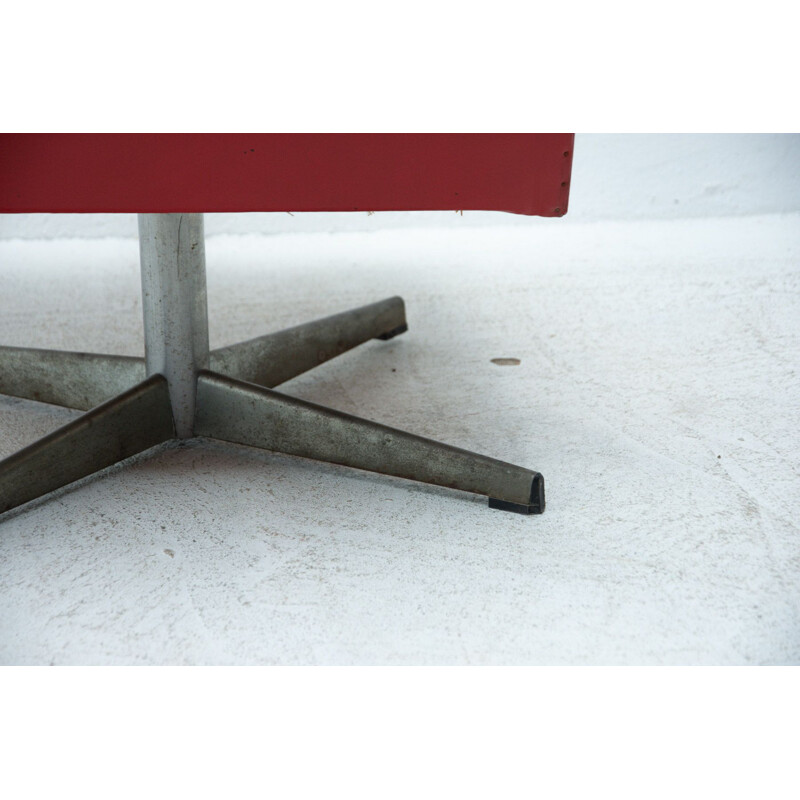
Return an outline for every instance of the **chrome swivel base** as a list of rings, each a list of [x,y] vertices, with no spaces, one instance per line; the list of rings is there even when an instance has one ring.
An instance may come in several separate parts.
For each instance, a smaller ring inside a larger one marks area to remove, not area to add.
[[[208,348],[202,215],[196,214],[140,215],[146,356],[139,358],[8,347],[0,347],[0,393],[83,410],[86,414],[0,462],[0,514],[174,438],[207,437],[486,495],[492,508],[527,514],[541,513],[545,506],[543,478],[539,473],[287,396],[272,388],[370,339],[389,339],[407,330],[404,302],[396,297],[211,352]]]

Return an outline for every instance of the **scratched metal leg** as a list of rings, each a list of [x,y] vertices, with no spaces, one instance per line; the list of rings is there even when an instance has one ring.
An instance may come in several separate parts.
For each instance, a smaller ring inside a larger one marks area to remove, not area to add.
[[[6,459],[0,462],[0,514],[170,439],[175,435],[167,382],[163,376],[154,375],[131,389],[92,410]]]
[[[200,372],[198,378],[197,411],[194,433],[204,436],[452,488],[489,496],[491,507],[525,514],[540,513],[544,510],[544,481],[539,473],[290,397],[276,392],[209,372]]]
[[[213,351],[210,356],[210,367],[212,371],[232,376],[240,380],[268,387],[274,387],[373,338],[388,339],[407,330],[404,304],[400,296],[388,299],[281,331]]]
[[[145,378],[144,358],[15,347],[0,347],[0,393],[81,410],[88,410],[125,391]]]

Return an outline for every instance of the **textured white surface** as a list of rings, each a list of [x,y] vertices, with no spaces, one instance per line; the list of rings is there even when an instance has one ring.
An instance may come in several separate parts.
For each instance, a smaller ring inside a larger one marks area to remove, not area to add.
[[[371,342],[283,387],[298,396],[537,469],[547,478],[548,511],[530,519],[489,510],[478,497],[207,441],[168,448],[0,519],[0,662],[20,664],[181,664],[798,663],[800,659],[800,477],[800,216],[564,225],[540,220],[505,228],[209,238],[207,245],[211,347],[399,293],[406,298],[411,331],[389,342]],[[6,344],[140,354],[142,348],[137,245],[135,240],[0,241],[0,341]],[[0,456],[4,457],[76,415],[66,410],[0,396]],[[520,366],[495,366],[496,357],[518,357]]]

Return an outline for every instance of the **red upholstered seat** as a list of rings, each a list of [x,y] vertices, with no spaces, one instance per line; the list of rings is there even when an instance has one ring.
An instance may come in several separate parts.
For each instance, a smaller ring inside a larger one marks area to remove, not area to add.
[[[0,134],[0,213],[47,212],[132,213],[292,211],[463,210],[495,210],[529,215],[560,216],[567,212],[573,141],[573,134]]]

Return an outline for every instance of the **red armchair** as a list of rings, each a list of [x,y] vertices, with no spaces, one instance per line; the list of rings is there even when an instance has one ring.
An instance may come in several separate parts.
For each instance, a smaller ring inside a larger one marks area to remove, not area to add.
[[[275,386],[371,338],[388,339],[407,330],[404,303],[397,297],[211,352],[208,347],[203,224],[203,212],[270,211],[487,210],[560,217],[567,211],[573,144],[573,134],[1,134],[0,143],[0,213],[114,212],[139,214],[145,341],[144,359],[0,346],[0,393],[86,410],[83,416],[0,462],[0,514],[174,437],[204,436],[488,495],[490,507],[529,514],[544,511],[544,480],[539,473],[299,400],[273,390]]]

